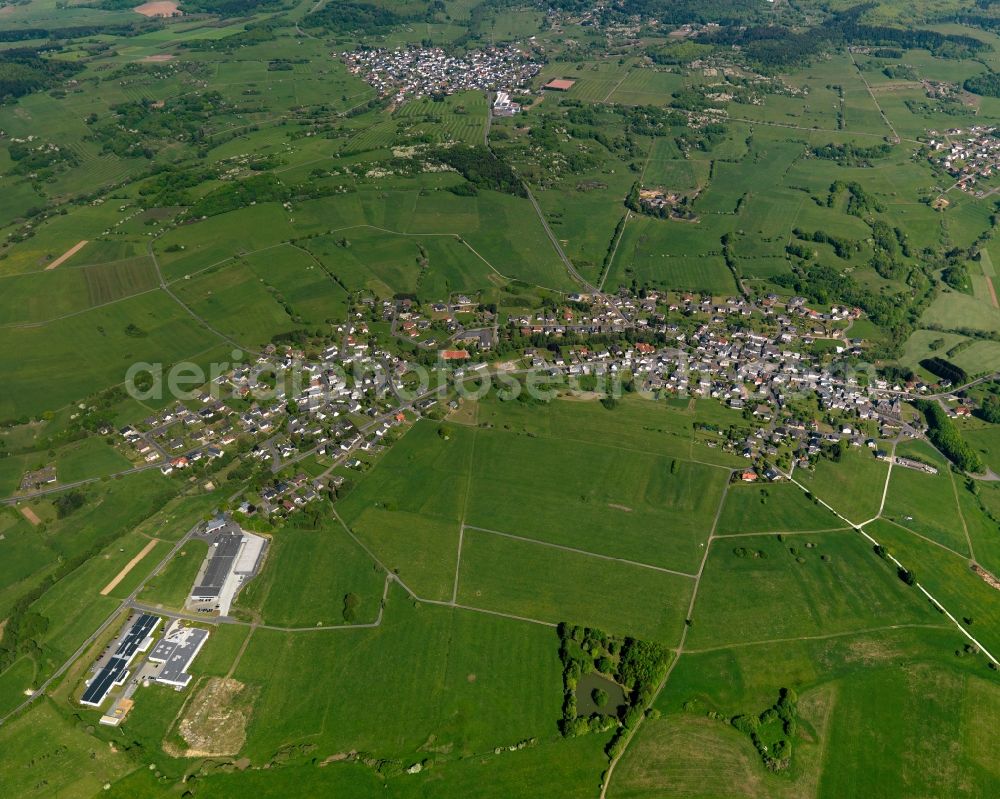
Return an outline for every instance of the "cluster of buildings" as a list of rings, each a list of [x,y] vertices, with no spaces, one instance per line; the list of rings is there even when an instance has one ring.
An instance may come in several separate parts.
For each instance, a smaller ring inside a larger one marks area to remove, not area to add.
[[[1000,167],[1000,129],[992,126],[977,125],[967,128],[951,129],[943,133],[933,130],[928,132],[929,139],[927,143],[931,163],[941,168],[956,180],[955,187],[978,196],[983,195],[976,185],[997,174]]]
[[[439,302],[418,303],[411,299],[361,298],[321,350],[308,355],[303,347],[270,345],[251,362],[234,365],[195,395],[120,431],[127,447],[168,474],[235,449],[270,467],[275,478],[246,497],[241,512],[281,518],[305,508],[343,480],[336,467],[365,469],[364,455],[376,456],[386,448],[392,429],[406,421],[406,412],[426,413],[441,396],[426,394],[408,403],[401,398],[401,385],[415,364],[388,340],[379,340],[374,330],[388,321],[392,339],[412,342],[433,361],[445,365],[454,379],[490,368],[485,362],[495,349],[508,354],[503,368],[547,369],[552,375],[627,374],[636,387],[654,394],[714,398],[771,428],[805,456],[811,456],[809,435],[799,441],[787,407],[803,396],[813,397],[821,415],[864,427],[849,434],[850,443],[861,445],[872,436],[906,430],[899,397],[929,391],[928,385],[892,386],[878,379],[860,379],[829,365],[828,353],[846,360],[863,358],[863,341],[848,338],[850,325],[861,313],[850,307],[811,308],[804,297],[715,297],[679,292],[622,292],[611,294],[597,292],[569,294],[564,303],[504,317],[472,296],[457,294]],[[726,443],[751,458],[773,456],[774,440],[759,439]],[[265,398],[255,393],[256,371],[295,374],[296,380],[278,380]],[[326,468],[288,477],[292,466],[313,455]],[[201,601],[217,602],[215,593]]]
[[[811,354],[809,345],[824,339],[830,350],[846,358],[863,356],[862,341],[846,338],[845,324],[857,316],[857,309],[835,306],[826,312],[809,309],[804,298],[768,296],[758,305],[737,296],[721,300],[690,295],[671,297],[652,295],[641,298],[620,296],[612,300],[636,328],[656,334],[662,345],[642,341],[603,346],[532,347],[525,351],[525,362],[554,376],[628,375],[637,389],[658,395],[715,398],[753,421],[754,433],[744,438],[718,442],[747,458],[769,460],[783,452],[804,464],[835,441],[875,449],[875,437],[920,434],[904,417],[901,398],[908,393],[928,393],[932,387],[918,383],[902,386],[875,377],[832,369],[820,356]],[[522,335],[541,333],[555,343],[567,333],[612,333],[620,323],[608,315],[578,314],[574,324],[554,318],[560,313],[548,311],[527,318],[511,318],[509,327]],[[808,397],[814,416],[838,420],[834,427],[803,416],[801,398]],[[682,311],[688,318],[688,324],[674,323],[664,311]],[[739,325],[732,324],[734,314],[741,319]]]
[[[496,342],[497,315],[494,310],[482,309],[476,300],[466,295],[459,294],[441,302],[432,302],[422,306],[408,298],[383,301],[381,307],[381,319],[391,323],[391,332],[396,337],[411,341],[422,349],[434,349],[454,347],[474,347],[484,352],[490,350]]]
[[[405,421],[391,395],[392,376],[405,372],[407,364],[389,351],[376,347],[365,321],[356,318],[335,331],[340,343],[327,346],[316,360],[299,347],[270,345],[250,362],[233,365],[202,389],[135,424],[119,429],[123,452],[169,475],[207,464],[236,449],[269,466],[274,474],[312,454],[332,458],[328,473],[337,465],[351,465],[354,453],[378,454],[383,448],[382,440],[392,427]],[[287,516],[315,501],[326,488],[336,488],[339,477],[328,474],[310,479],[301,474],[292,478],[276,479],[241,509],[245,515]]]
[[[498,91],[495,97],[492,107],[492,113],[494,117],[507,117],[515,115],[521,111],[521,106],[512,100],[509,92],[505,91]]]
[[[158,614],[137,611],[131,615],[119,635],[105,650],[95,663],[80,700],[81,704],[97,708],[101,707],[115,688],[123,689],[99,722],[108,726],[118,726],[134,705],[133,695],[140,684],[156,684],[169,686],[177,690],[185,688],[191,682],[190,666],[209,637],[209,630],[198,627],[189,626],[178,620],[173,620],[153,647],[157,631],[163,620]]]
[[[19,487],[19,491],[29,491],[41,489],[56,484],[57,480],[57,474],[55,466],[50,465],[36,470],[29,471],[23,474]]]
[[[435,47],[410,47],[393,50],[379,49],[367,49],[341,53],[340,56],[351,73],[359,76],[375,88],[381,97],[391,96],[397,102],[411,99],[471,90],[489,91],[504,90],[527,85],[540,69],[542,65],[528,59],[521,50],[508,44],[469,51],[463,56],[448,55],[443,49]]]
[[[136,609],[131,615],[119,634],[95,662],[80,698],[80,704],[96,708],[102,707],[112,693],[118,692],[101,719],[101,724],[118,727],[134,705],[133,696],[140,685],[167,685],[179,691],[187,687],[192,680],[191,665],[209,638],[210,630],[183,620],[185,615]],[[188,532],[188,536],[208,542],[208,552],[201,565],[185,605],[185,611],[226,617],[237,594],[244,584],[259,572],[267,547],[267,539],[246,531],[226,516],[218,516]],[[171,619],[157,641],[157,632],[166,617]]]
[[[203,392],[190,407],[179,401],[134,425],[126,425],[118,430],[127,456],[149,463],[161,462],[161,472],[166,475],[184,469],[205,459],[214,460],[223,457],[226,448],[232,445],[240,435],[248,431],[248,425],[225,403]]]

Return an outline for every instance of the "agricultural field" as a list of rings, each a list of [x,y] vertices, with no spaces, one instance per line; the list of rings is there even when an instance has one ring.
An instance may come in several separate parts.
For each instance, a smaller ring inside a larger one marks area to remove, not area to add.
[[[891,570],[878,561],[855,531],[798,535],[763,535],[713,541],[694,609],[694,624],[688,637],[692,647],[701,648],[748,641],[805,637],[875,627],[882,623],[920,623],[934,618],[925,604],[911,595]]]
[[[565,0],[182,0],[147,4],[0,0],[0,691],[0,795],[15,797],[498,797],[657,799],[664,797],[993,797],[1000,794],[1000,594],[1000,246],[1000,15],[990,2],[590,3]],[[133,619],[148,612],[161,620],[150,641],[200,640],[173,687],[145,644],[103,697],[89,705]]]

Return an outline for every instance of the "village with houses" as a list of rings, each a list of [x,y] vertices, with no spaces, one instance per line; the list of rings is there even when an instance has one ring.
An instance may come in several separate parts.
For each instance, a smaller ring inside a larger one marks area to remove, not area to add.
[[[993,126],[975,125],[968,128],[954,128],[941,132],[934,130],[928,131],[928,157],[931,163],[944,171],[955,180],[953,187],[979,197],[984,197],[995,193],[997,188],[986,182],[996,175],[1000,166],[1000,130]]]
[[[438,47],[410,47],[393,49],[363,49],[339,54],[351,73],[359,76],[376,89],[380,97],[392,97],[396,103],[438,95],[447,95],[463,91],[489,91],[504,90],[508,101],[499,107],[513,113],[510,103],[510,90],[528,85],[541,69],[541,64],[528,58],[518,47],[506,45],[470,50],[463,56],[450,55]]]
[[[462,382],[499,372],[517,376],[532,372],[571,392],[595,381],[613,380],[654,400],[684,397],[714,400],[742,413],[746,427],[721,432],[707,445],[722,447],[754,462],[753,474],[778,480],[780,471],[808,467],[834,442],[876,450],[876,440],[920,436],[922,427],[904,408],[906,398],[952,395],[950,383],[892,382],[865,371],[866,343],[849,335],[860,310],[838,305],[821,311],[810,307],[805,298],[767,295],[757,301],[735,296],[721,298],[682,292],[643,292],[641,296],[623,290],[615,294],[573,293],[563,302],[523,313],[502,314],[470,295],[457,294],[432,302],[359,296],[349,322],[337,327],[317,359],[310,359],[302,347],[270,345],[252,361],[236,365],[199,390],[141,421],[116,430],[119,449],[139,468],[157,468],[166,476],[204,474],[238,457],[266,475],[238,507],[241,515],[280,519],[336,492],[346,480],[344,470],[365,470],[399,436],[395,430],[423,414],[441,418],[459,407]],[[54,467],[24,473],[20,490],[27,492],[59,487]],[[419,367],[432,370],[433,381],[412,397],[410,376]],[[317,475],[296,470],[296,465],[313,456],[323,465]],[[950,415],[969,415],[968,401],[950,400]],[[277,378],[296,374],[291,383]]]

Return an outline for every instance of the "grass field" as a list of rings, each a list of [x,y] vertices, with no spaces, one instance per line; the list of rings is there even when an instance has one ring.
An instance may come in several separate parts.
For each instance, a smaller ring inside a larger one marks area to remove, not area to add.
[[[478,434],[466,523],[572,547],[689,572],[695,571],[726,482],[725,470],[605,445],[482,431]]]
[[[208,543],[201,539],[191,539],[169,562],[160,574],[149,581],[139,596],[140,601],[156,605],[163,605],[170,608],[182,608],[193,587],[200,567],[208,550]]]
[[[788,483],[778,483],[766,486],[735,484],[728,491],[717,529],[717,535],[771,532],[781,532],[825,530],[845,526],[841,520],[817,503],[809,501],[798,487]]]
[[[965,488],[957,485],[947,461],[935,450],[923,442],[907,442],[897,447],[896,454],[933,464],[939,471],[937,475],[929,475],[922,472],[897,466],[893,470],[883,517],[912,530],[956,551],[968,555],[969,545],[964,529],[966,523],[957,504],[957,491]]]
[[[864,448],[846,448],[840,464],[827,460],[820,460],[814,471],[796,470],[793,477],[808,490],[856,523],[872,518],[878,513],[888,467],[884,461],[877,460],[871,450]]]
[[[982,758],[996,746],[993,737],[984,732],[977,706],[992,707],[997,701],[1000,689],[979,660],[957,660],[946,648],[954,636],[938,630],[898,630],[761,646],[739,647],[683,656],[659,705],[666,716],[642,728],[637,742],[622,761],[609,796],[654,797],[666,777],[679,795],[716,796],[830,797],[846,795],[986,795],[997,780],[996,768]],[[779,687],[793,687],[798,693],[798,726],[791,769],[779,775],[766,771],[748,739],[727,723],[730,714],[755,711],[772,703]],[[941,759],[930,753],[949,749],[953,756]],[[719,721],[705,716],[708,709],[722,714]],[[712,679],[712,675],[727,674],[727,680]]]
[[[463,604],[531,618],[554,624],[562,620],[601,628],[613,633],[624,634],[671,643],[679,637],[693,584],[691,578],[633,565],[555,550],[535,543],[515,540],[466,528],[463,544],[458,599]]]
[[[687,640],[693,648],[701,648],[735,643],[863,630],[887,623],[933,622],[935,614],[898,579],[893,570],[877,558],[856,531],[787,536],[781,541],[772,535],[713,541],[694,609],[694,622]]]
[[[559,701],[559,672],[554,631],[544,627],[523,627],[516,622],[467,611],[411,605],[399,589],[391,593],[383,626],[372,630],[286,634],[257,630],[234,676],[261,690],[249,731],[247,752],[254,758],[267,759],[292,737],[305,736],[323,756],[355,749],[402,755],[424,745],[471,753],[507,740],[511,745],[528,737],[548,738],[554,734]],[[278,682],[271,678],[276,672],[288,676]]]
[[[383,574],[358,545],[349,538],[339,524],[332,521],[328,527],[318,530],[286,529],[273,539],[267,565],[259,580],[253,581],[241,595],[239,605],[251,606],[268,624],[288,626],[339,625],[353,621],[370,622],[375,620],[381,598]],[[352,593],[360,599],[355,618],[344,618],[345,597]]]
[[[967,558],[948,551],[886,521],[878,521],[866,527],[866,531],[884,546],[909,570],[915,575],[917,581],[957,619],[991,652],[1000,649],[1000,636],[997,625],[1000,614],[1000,594],[972,571]],[[971,624],[965,623],[965,619],[971,620]]]
[[[24,797],[45,797],[60,793],[80,796],[100,791],[103,783],[121,777],[131,769],[127,762],[113,753],[106,745],[102,746],[84,731],[67,724],[56,708],[43,701],[22,717],[3,727],[0,740],[9,753],[17,752],[16,756],[4,758],[2,770],[5,789]]]
[[[419,596],[442,600],[451,597],[458,550],[459,532],[473,446],[473,432],[462,428],[453,428],[448,439],[441,438],[434,423],[423,423],[415,426],[386,456],[364,481],[337,505],[338,512],[350,528],[374,553],[385,566],[395,571]]]

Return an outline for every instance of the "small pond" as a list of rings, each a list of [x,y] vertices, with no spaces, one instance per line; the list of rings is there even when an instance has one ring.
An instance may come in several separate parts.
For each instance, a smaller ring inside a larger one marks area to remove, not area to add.
[[[588,716],[595,713],[607,715],[616,715],[619,707],[627,704],[625,694],[622,687],[608,678],[595,671],[582,675],[577,684],[577,711],[580,716]],[[592,697],[592,692],[596,689],[603,690],[608,696],[608,700],[602,707],[598,707]]]

